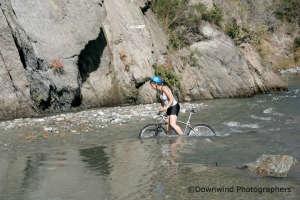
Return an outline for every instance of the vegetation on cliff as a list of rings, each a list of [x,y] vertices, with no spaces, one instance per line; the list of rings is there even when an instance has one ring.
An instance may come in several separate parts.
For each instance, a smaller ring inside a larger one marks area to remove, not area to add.
[[[296,37],[294,41],[294,56],[295,62],[300,62],[300,37]]]
[[[277,6],[275,13],[278,19],[285,20],[291,23],[298,23],[299,26],[300,24],[300,1],[298,0],[281,0],[279,4]]]
[[[155,75],[161,76],[168,86],[169,86],[173,89],[177,88],[180,89],[180,80],[179,76],[175,73],[171,67],[167,67],[163,65],[159,65],[155,64],[153,67],[155,71]]]
[[[167,33],[169,37],[169,44],[172,49],[180,49],[191,44],[191,43],[199,41],[201,38],[198,34],[199,32],[198,27],[202,20],[208,21],[215,24],[220,26],[222,19],[222,10],[218,7],[215,4],[212,9],[208,10],[204,4],[200,3],[190,5],[188,0],[155,0],[153,3],[152,9],[158,18],[164,29]]]
[[[234,40],[234,42],[238,45],[245,42],[253,44],[255,46],[259,45],[261,38],[261,36],[267,31],[263,29],[255,31],[251,30],[248,28],[244,26],[238,25],[235,19],[233,19],[233,20],[225,25],[225,33]]]

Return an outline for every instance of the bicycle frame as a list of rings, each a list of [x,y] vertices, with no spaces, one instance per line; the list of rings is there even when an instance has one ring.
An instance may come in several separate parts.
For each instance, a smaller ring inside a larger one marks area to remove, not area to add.
[[[192,126],[191,125],[190,120],[191,122],[191,117],[193,113],[194,112],[190,112],[189,115],[188,119],[185,123],[184,121],[177,120],[178,123],[185,125],[184,131],[182,132],[186,133],[187,128],[189,128],[193,130],[194,130]],[[164,115],[160,115],[160,117],[163,119],[164,123],[167,118],[165,115]]]
[[[193,129],[191,126],[190,119],[191,121],[191,117],[193,113],[191,112],[190,111],[189,116],[187,122],[185,122],[178,120],[178,122],[185,125],[184,133],[186,133],[187,126],[188,127],[190,128]]]

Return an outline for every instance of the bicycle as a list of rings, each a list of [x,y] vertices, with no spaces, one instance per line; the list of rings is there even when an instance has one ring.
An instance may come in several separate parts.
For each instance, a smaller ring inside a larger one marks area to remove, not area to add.
[[[185,122],[178,120],[176,122],[182,125],[185,125],[184,131],[184,135],[189,136],[202,136],[207,137],[212,136],[216,136],[216,134],[212,127],[206,124],[199,124],[193,125],[191,124],[191,120],[192,114],[194,114],[197,112],[193,109],[189,111],[189,116],[186,122]],[[158,113],[159,117],[156,119],[156,123],[150,124],[147,125],[142,128],[139,134],[139,138],[148,138],[162,136],[173,135],[171,134],[167,134],[167,130],[163,126],[167,124],[166,121],[167,117],[165,113]],[[173,132],[175,132],[174,129]]]

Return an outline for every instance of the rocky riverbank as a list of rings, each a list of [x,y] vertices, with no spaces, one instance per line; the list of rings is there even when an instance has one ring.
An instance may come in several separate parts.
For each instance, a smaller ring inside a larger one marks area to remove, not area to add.
[[[295,68],[291,68],[285,69],[280,71],[281,74],[299,74],[300,72],[300,67],[293,67]]]
[[[138,122],[156,118],[159,107],[159,104],[153,103],[155,104],[140,105],[134,106],[116,107],[96,109],[92,109],[84,111],[73,113],[68,113],[44,117],[42,118],[25,118],[17,119],[10,121],[6,121],[0,122],[0,129],[4,131],[15,130],[23,130],[27,129],[32,131],[28,136],[29,138],[33,137],[42,136],[46,133],[46,138],[50,133],[50,135],[61,134],[80,134],[90,132],[116,124],[119,125],[125,124],[129,122]],[[202,103],[181,103],[181,113],[185,113],[192,109],[200,110],[204,109],[206,105]],[[39,127],[36,129],[33,127]]]

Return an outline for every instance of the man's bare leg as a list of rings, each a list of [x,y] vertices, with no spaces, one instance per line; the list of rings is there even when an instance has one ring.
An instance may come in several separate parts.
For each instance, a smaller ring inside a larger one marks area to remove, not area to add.
[[[176,131],[178,135],[183,135],[183,131],[182,130],[180,127],[181,126],[178,126],[176,122],[177,122],[177,116],[175,115],[170,115],[169,117],[170,121],[169,119],[170,125],[175,131]]]

